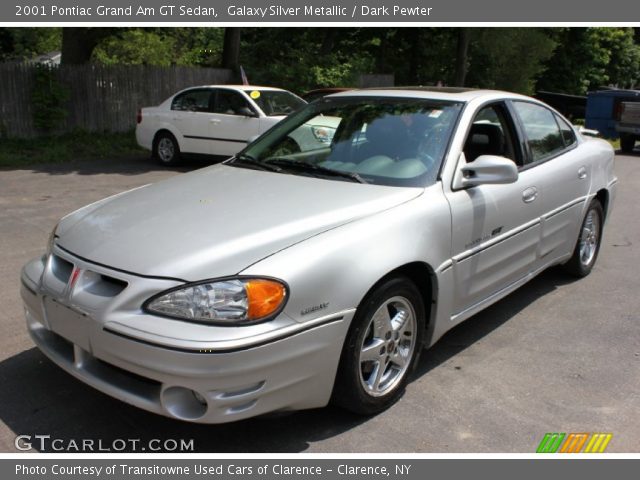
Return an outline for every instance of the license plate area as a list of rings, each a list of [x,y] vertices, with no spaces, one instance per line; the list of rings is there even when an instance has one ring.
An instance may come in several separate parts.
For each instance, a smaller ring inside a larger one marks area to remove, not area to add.
[[[85,350],[90,351],[89,331],[90,331],[90,319],[87,315],[80,313],[50,297],[44,297],[44,305],[48,322],[52,331],[74,344],[77,345]]]

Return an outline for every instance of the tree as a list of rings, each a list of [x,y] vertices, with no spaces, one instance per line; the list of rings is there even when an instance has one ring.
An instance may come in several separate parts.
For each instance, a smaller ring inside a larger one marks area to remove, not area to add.
[[[225,27],[224,41],[222,55],[222,67],[230,69],[235,72],[239,71],[239,67],[241,32],[241,28],[237,27]]]
[[[467,73],[469,39],[470,35],[469,28],[463,27],[459,29],[458,34],[457,47],[455,72],[454,85],[461,87],[464,87]]]
[[[605,67],[601,75],[600,84],[607,84],[622,88],[631,87],[637,82],[640,75],[640,46],[635,43],[634,38],[634,32],[632,28],[592,28],[596,43],[607,52],[603,59],[605,62]]]
[[[547,61],[552,55],[557,44],[554,38],[552,30],[537,28],[482,28],[475,31],[469,46],[469,69],[466,84],[473,87],[502,89],[527,94],[533,93],[535,89],[535,78],[545,70]]]
[[[66,65],[82,64],[89,63],[94,50],[100,41],[116,33],[118,29],[110,28],[82,27],[64,27],[62,35],[62,63]]]
[[[62,28],[0,28],[0,61],[8,60],[29,59],[35,56],[51,52],[60,50],[61,46]]]
[[[573,94],[584,94],[589,90],[610,84],[627,87],[637,81],[640,67],[640,50],[634,39],[634,30],[629,28],[602,28],[563,28],[558,34],[558,47],[546,64],[546,72],[538,78],[537,89]]]
[[[175,39],[158,33],[154,30],[135,28],[123,31],[117,36],[110,36],[99,42],[92,53],[91,60],[107,65],[116,64],[124,64],[128,65],[143,64],[169,66],[175,61]]]

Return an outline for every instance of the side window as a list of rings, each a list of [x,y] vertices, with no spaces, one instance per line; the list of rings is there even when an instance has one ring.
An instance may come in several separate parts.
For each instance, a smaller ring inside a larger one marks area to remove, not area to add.
[[[175,97],[170,108],[173,110],[200,112],[206,112],[210,111],[210,102],[212,91],[210,90],[198,89],[200,90],[191,90],[183,93]]]
[[[494,104],[482,108],[477,114],[473,121],[466,139],[464,149],[465,158],[467,162],[472,162],[482,155],[494,155],[508,158],[520,165],[520,160],[517,154],[512,129],[506,115],[505,110],[502,104]]]
[[[514,101],[513,105],[521,121],[532,158],[531,161],[536,162],[548,158],[561,151],[565,148],[565,143],[554,113],[542,106],[528,102]]]
[[[562,118],[557,115],[555,117],[561,131],[562,137],[564,141],[565,147],[569,147],[576,143],[577,139],[574,131],[572,127]]]
[[[233,115],[243,115],[242,109],[247,109],[252,110],[247,100],[239,93],[235,91],[222,89],[217,91],[216,102],[215,101],[214,113]]]

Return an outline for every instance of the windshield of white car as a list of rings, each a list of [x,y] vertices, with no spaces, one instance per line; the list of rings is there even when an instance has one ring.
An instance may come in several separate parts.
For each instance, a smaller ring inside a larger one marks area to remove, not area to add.
[[[254,101],[267,116],[282,116],[290,114],[306,104],[305,101],[288,91],[251,89],[245,91]]]
[[[243,150],[242,155],[262,164],[280,167],[283,173],[313,176],[338,180],[350,180],[362,183],[395,186],[426,186],[436,181],[442,160],[463,104],[456,102],[422,99],[354,97],[324,100],[308,106],[279,123]],[[242,162],[232,161],[227,164],[243,167]],[[343,173],[331,175],[331,171]]]

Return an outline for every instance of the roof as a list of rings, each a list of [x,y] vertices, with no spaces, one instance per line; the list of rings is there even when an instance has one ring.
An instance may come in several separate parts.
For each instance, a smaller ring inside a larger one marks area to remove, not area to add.
[[[407,87],[382,87],[354,90],[333,94],[326,98],[333,98],[355,96],[381,96],[399,97],[414,96],[417,98],[447,100],[468,102],[481,97],[502,98],[529,98],[522,95],[504,91],[451,87],[434,87],[411,86]]]
[[[286,91],[283,89],[274,87],[270,87],[255,85],[248,85],[226,84],[217,84],[213,85],[196,85],[183,89],[186,90],[193,88],[227,88],[243,90],[255,90],[278,91]]]

